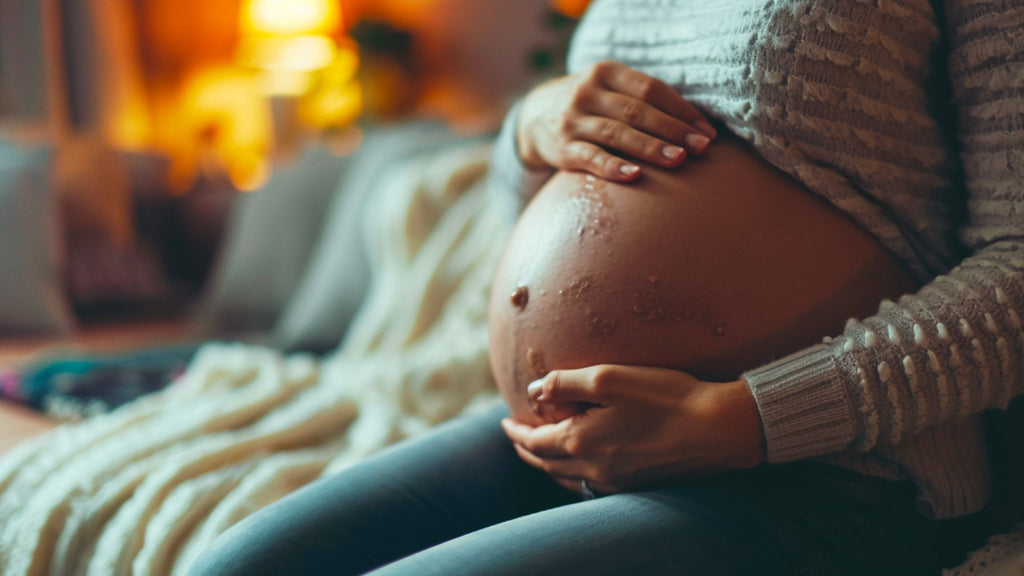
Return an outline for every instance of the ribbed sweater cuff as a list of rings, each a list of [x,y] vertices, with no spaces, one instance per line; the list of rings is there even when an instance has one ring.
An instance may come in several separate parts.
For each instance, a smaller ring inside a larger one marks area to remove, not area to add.
[[[766,461],[771,462],[785,462],[842,451],[852,440],[855,429],[848,397],[839,376],[833,356],[826,346],[818,345],[743,374],[752,391],[763,422],[767,448]]]

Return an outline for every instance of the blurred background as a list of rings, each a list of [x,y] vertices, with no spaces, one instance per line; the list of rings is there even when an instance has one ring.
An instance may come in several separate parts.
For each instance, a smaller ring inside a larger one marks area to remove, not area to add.
[[[0,0],[0,362],[34,354],[43,343],[70,340],[110,341],[112,347],[192,336],[254,336],[287,348],[325,349],[336,344],[342,328],[314,331],[308,325],[323,312],[309,302],[359,292],[358,265],[329,282],[315,260],[347,240],[339,229],[359,226],[358,203],[347,190],[387,168],[389,160],[441,143],[493,136],[509,104],[533,84],[560,73],[569,38],[587,0]],[[336,311],[331,321],[344,324],[345,314]]]

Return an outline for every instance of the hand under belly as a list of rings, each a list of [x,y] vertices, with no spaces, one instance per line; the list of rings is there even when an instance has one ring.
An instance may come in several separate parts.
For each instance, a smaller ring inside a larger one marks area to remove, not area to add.
[[[916,287],[912,279],[877,241],[837,210],[761,159],[742,142],[723,134],[703,158],[689,160],[682,168],[666,171],[646,165],[639,181],[622,185],[571,172],[558,172],[529,204],[511,235],[493,285],[489,314],[491,361],[498,386],[517,419],[539,423],[526,398],[526,385],[550,371],[610,363],[678,368],[706,380],[732,380],[742,372],[839,332],[847,318],[871,315],[885,298],[893,299]]]

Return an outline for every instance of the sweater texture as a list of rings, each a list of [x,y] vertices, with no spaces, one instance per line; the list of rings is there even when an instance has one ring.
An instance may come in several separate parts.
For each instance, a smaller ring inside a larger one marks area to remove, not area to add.
[[[911,479],[918,487],[918,509],[931,518],[949,518],[980,510],[991,498],[991,481],[980,416],[986,409],[1002,409],[1024,389],[1024,93],[1024,7],[1019,0],[737,0],[717,3],[692,0],[595,0],[579,26],[569,57],[570,74],[602,60],[616,60],[666,81],[704,113],[749,142],[760,155],[858,222],[925,284],[917,293],[882,303],[875,317],[849,320],[843,332],[822,343],[744,374],[757,402],[764,425],[768,463],[815,459],[888,479]],[[514,138],[515,108],[496,147],[491,186],[509,202],[531,197],[552,172],[527,170],[518,158]]]

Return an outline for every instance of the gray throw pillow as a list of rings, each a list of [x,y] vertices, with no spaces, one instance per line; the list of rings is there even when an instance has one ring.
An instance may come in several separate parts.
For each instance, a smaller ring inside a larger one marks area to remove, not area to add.
[[[0,335],[54,333],[70,330],[72,317],[62,284],[60,272],[61,241],[57,201],[53,190],[51,169],[52,147],[44,145],[17,145],[0,139]]]
[[[362,301],[369,282],[369,273],[364,236],[366,207],[373,199],[376,182],[383,173],[404,159],[466,138],[454,134],[441,123],[423,122],[369,128],[360,147],[353,157],[352,167],[339,184],[317,245],[301,282],[296,288],[275,330],[275,341],[284,348],[317,351],[326,351],[337,346]]]
[[[337,156],[321,148],[306,149],[294,164],[276,168],[271,178],[261,189],[239,195],[234,206],[227,234],[203,309],[202,319],[210,329],[232,331],[264,331],[272,328],[302,277],[319,236],[321,227],[339,180],[351,159]]]

